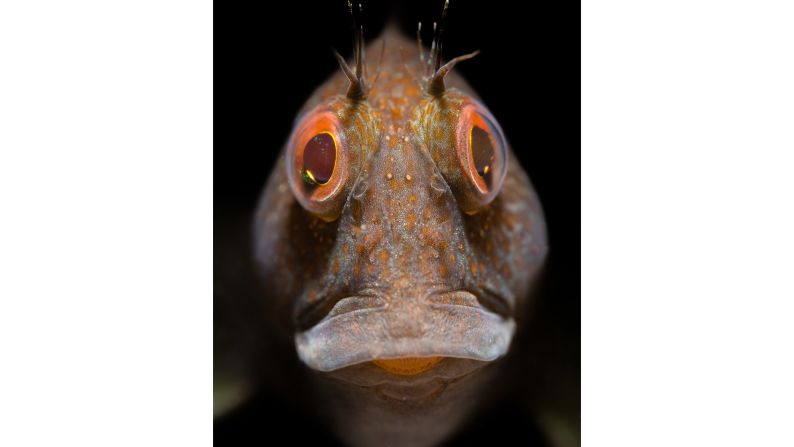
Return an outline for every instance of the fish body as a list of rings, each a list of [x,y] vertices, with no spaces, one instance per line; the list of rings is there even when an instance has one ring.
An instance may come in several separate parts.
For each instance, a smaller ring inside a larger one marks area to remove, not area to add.
[[[267,182],[253,222],[255,270],[262,286],[259,295],[285,342],[291,344],[308,378],[313,404],[346,443],[353,445],[436,445],[461,426],[487,394],[499,372],[500,359],[506,355],[548,251],[546,228],[540,201],[495,119],[473,90],[453,71],[444,74],[441,88],[432,85],[436,71],[416,42],[389,28],[363,52],[371,57],[361,64],[362,90],[352,92],[350,73],[340,71],[318,88],[299,113],[295,126]]]

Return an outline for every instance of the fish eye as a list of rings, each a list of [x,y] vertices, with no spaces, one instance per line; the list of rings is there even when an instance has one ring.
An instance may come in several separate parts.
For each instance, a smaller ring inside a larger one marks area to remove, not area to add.
[[[492,187],[493,177],[493,164],[495,155],[494,146],[490,136],[489,132],[474,124],[471,128],[469,136],[469,144],[474,167],[479,177],[483,179],[487,188]]]
[[[307,114],[297,125],[290,139],[287,152],[287,166],[289,183],[293,194],[304,209],[326,221],[334,221],[341,211],[341,207],[348,175],[347,169],[348,163],[343,130],[336,115],[330,111],[322,109],[316,109]]]
[[[485,107],[471,100],[461,110],[458,120],[457,128],[456,151],[457,163],[463,174],[463,178],[456,187],[459,203],[465,212],[473,214],[483,207],[487,205],[496,197],[503,183],[506,171],[507,145],[501,130],[495,120]]]
[[[335,139],[330,132],[324,131],[313,136],[306,144],[303,150],[303,177],[306,182],[311,185],[325,185],[330,181],[336,164],[337,148]]]

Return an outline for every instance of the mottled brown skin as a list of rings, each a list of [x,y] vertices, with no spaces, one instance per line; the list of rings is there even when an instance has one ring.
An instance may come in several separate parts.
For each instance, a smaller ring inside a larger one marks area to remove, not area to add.
[[[256,267],[263,284],[263,293],[286,338],[294,340],[299,357],[313,374],[323,410],[342,440],[353,445],[432,445],[441,441],[465,420],[496,370],[492,366],[505,354],[526,299],[547,253],[545,225],[539,201],[526,175],[509,148],[505,181],[494,201],[470,215],[461,210],[453,152],[455,128],[461,106],[477,96],[453,71],[446,79],[447,89],[440,95],[429,94],[416,43],[389,30],[367,49],[369,74],[380,73],[362,102],[345,98],[348,79],[338,72],[309,99],[300,115],[322,108],[332,110],[343,124],[350,172],[342,212],[330,220],[306,211],[296,200],[287,178],[284,151],[269,178],[254,221]],[[386,41],[382,66],[377,68],[382,39]]]

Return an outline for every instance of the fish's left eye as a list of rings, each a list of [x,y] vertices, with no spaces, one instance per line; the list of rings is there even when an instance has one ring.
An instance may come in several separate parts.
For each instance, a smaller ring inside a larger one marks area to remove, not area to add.
[[[459,117],[456,132],[456,152],[457,163],[462,175],[458,177],[457,183],[453,189],[458,197],[458,201],[463,210],[471,215],[490,203],[497,195],[504,180],[506,169],[507,147],[503,134],[496,121],[484,107],[478,103],[471,101],[462,108]]]
[[[469,134],[469,147],[471,154],[473,165],[475,170],[484,183],[486,188],[493,188],[493,168],[495,160],[495,151],[490,132],[475,124],[470,127]]]

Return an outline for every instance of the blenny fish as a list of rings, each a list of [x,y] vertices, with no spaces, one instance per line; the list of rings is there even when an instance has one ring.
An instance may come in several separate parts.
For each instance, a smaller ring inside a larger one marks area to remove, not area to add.
[[[546,229],[541,203],[494,115],[453,68],[472,54],[442,62],[442,27],[437,27],[429,50],[390,27],[366,47],[360,27],[356,25],[354,55],[351,62],[338,57],[341,68],[307,100],[267,182],[253,222],[255,270],[262,286],[258,298],[267,303],[267,312],[308,373],[314,406],[345,443],[356,446],[437,445],[462,425],[498,375],[500,359],[506,355],[548,251]],[[533,150],[522,141],[519,150]]]

